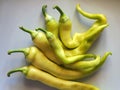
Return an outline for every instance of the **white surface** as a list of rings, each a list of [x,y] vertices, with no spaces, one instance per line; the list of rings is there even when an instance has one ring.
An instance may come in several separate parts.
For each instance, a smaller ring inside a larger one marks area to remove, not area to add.
[[[109,25],[109,27],[104,30],[101,36],[92,48],[90,52],[93,52],[97,54],[103,55],[104,52],[108,51],[112,51],[113,55],[108,58],[108,59],[99,71],[95,74],[85,80],[83,80],[83,82],[95,85],[103,90],[119,90],[120,88],[120,69],[119,71],[120,65],[120,59],[119,61],[120,54],[119,56],[120,50],[120,34],[119,36],[120,30],[120,14],[119,10],[120,6],[120,0],[0,0],[0,58],[1,56],[0,63],[0,89],[3,90],[53,90],[57,90],[52,88],[51,88],[39,82],[28,80],[21,74],[19,73],[13,74],[9,79],[6,74],[9,70],[26,65],[25,59],[23,55],[24,54],[13,54],[9,56],[7,55],[7,51],[10,49],[16,49],[30,46],[32,43],[30,36],[26,33],[20,30],[18,27],[24,25],[26,28],[33,29],[37,27],[44,27],[44,21],[43,17],[41,13],[41,9],[42,5],[47,4],[48,6],[48,13],[55,17],[57,20],[59,16],[59,15],[57,11],[52,9],[52,6],[57,5],[59,5],[70,17],[73,22],[73,32],[79,32],[83,31],[88,28],[91,24],[91,20],[89,20],[78,15],[79,14],[75,11],[75,7],[77,3],[80,3],[82,8],[86,11],[94,13],[102,13],[106,15],[108,19]]]

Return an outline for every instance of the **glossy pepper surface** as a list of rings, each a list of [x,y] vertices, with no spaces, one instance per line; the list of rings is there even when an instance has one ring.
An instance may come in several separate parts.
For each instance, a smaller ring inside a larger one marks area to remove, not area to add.
[[[23,27],[20,27],[20,29],[30,34],[35,45],[36,46],[45,54],[46,57],[47,55],[47,59],[48,58],[52,61],[60,65],[61,63],[61,61],[60,63],[53,51],[52,48],[51,48],[49,43],[44,33],[35,31],[36,30],[29,30]]]
[[[46,12],[47,5],[43,5],[42,8],[42,12],[45,20],[45,24],[46,30],[53,33],[56,37],[56,38],[60,38],[58,36],[58,26],[59,28],[58,21],[57,20]]]
[[[22,72],[26,77],[27,78],[32,80],[36,80],[41,82],[49,86],[56,88],[60,90],[74,90],[72,89],[77,90],[86,90],[84,89],[89,90],[100,90],[98,88],[92,85],[81,83],[79,82],[69,81],[57,78],[47,73],[32,66],[27,66],[13,70],[7,73],[9,74],[6,75],[10,76],[12,73],[17,72]]]
[[[41,28],[36,29],[39,30],[40,30],[44,32],[52,48],[59,60],[62,60],[60,61],[64,63],[62,64],[68,64],[83,60],[83,59],[88,58],[93,58],[96,56],[94,54],[90,54],[78,55],[70,57],[66,57],[63,49],[61,45],[57,44],[59,43],[54,34],[48,31]]]
[[[63,12],[59,6],[53,6],[55,7],[53,8],[58,10],[60,14],[59,23],[59,35],[61,40],[65,47],[70,48],[70,49],[75,48],[79,46],[79,44],[74,38],[73,40],[71,34],[72,26],[72,22],[68,16]]]
[[[19,52],[23,53],[25,55],[27,62],[28,62],[39,69],[43,70],[59,78],[65,79],[68,80],[73,80],[83,78],[85,75],[85,73],[79,71],[67,69],[54,63],[47,58],[39,49],[34,46],[31,47],[22,49],[14,50],[10,50],[9,49],[8,54]]]

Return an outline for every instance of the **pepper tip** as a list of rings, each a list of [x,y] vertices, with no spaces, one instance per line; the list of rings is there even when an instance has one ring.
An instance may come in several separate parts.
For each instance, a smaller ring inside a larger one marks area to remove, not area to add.
[[[9,55],[11,55],[11,51],[9,49],[8,54]]]
[[[10,73],[8,71],[7,76],[10,77]]]
[[[19,29],[23,29],[23,26],[19,26]]]

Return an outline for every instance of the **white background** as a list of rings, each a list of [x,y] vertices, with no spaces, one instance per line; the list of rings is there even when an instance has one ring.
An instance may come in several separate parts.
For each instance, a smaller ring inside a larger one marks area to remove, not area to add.
[[[106,15],[108,19],[109,26],[105,29],[101,35],[101,36],[96,42],[90,50],[89,52],[102,55],[107,51],[112,51],[113,55],[108,57],[107,61],[105,63],[98,72],[91,76],[83,80],[80,81],[86,83],[87,83],[95,85],[101,89],[102,90],[119,90],[120,88],[120,69],[119,71],[120,65],[120,34],[120,10],[119,12],[120,6],[120,0],[0,0],[0,89],[3,90],[52,90],[56,90],[41,83],[36,81],[33,81],[25,79],[24,75],[23,75],[19,73],[13,74],[9,79],[6,74],[9,70],[20,67],[26,65],[26,62],[23,54],[17,54],[7,55],[7,51],[11,49],[15,49],[27,47],[33,44],[31,40],[30,35],[22,31],[17,27],[22,26],[23,26],[27,28],[32,29],[39,27],[44,27],[44,20],[42,15],[41,10],[42,5],[46,4],[48,5],[48,9],[47,10],[49,14],[53,16],[58,20],[59,15],[57,11],[51,8],[55,5],[59,5],[71,19],[73,22],[73,28],[72,35],[76,32],[82,32],[88,29],[92,23],[94,21],[85,18],[80,15],[76,12],[75,7],[77,3],[80,3],[82,8],[86,11],[93,13],[102,13]]]

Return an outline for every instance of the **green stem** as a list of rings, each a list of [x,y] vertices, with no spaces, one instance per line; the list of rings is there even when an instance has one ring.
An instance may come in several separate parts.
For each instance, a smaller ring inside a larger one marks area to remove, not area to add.
[[[19,27],[19,28],[24,31],[30,34],[33,40],[36,36],[38,34],[34,32],[36,31],[30,30],[29,30],[25,28],[22,26]]]
[[[37,32],[39,30],[45,33],[46,37],[51,44],[51,39],[52,41],[55,36],[54,35],[54,34],[44,29],[40,28],[36,29]]]
[[[37,31],[39,31],[39,30],[45,33],[46,35],[47,31],[46,30],[41,28],[34,29]]]
[[[57,10],[60,14],[61,16],[66,15],[64,13],[59,6],[57,6],[57,5],[53,7],[53,9],[57,9]]]
[[[24,53],[24,54],[26,57],[29,53],[29,48],[26,48],[24,49],[13,50],[9,50],[8,53],[9,56],[11,53],[16,53],[21,52],[19,53]]]
[[[46,11],[47,5],[43,5],[42,8],[42,12],[45,19],[46,24],[47,23],[55,18],[53,18],[53,17],[48,14],[47,13]]]
[[[22,26],[19,27],[19,28],[24,31],[30,34],[32,34],[32,31],[27,29]]]
[[[42,12],[44,16],[45,18],[47,14],[46,11],[47,5],[43,5],[42,8]]]
[[[25,75],[27,75],[28,69],[28,67],[26,65],[25,67],[19,68],[12,70],[7,73],[7,75],[9,78],[11,74],[16,72],[20,72],[24,74]]]
[[[57,9],[57,10],[60,14],[59,22],[64,23],[69,20],[71,19],[64,13],[60,7],[56,5],[56,6],[53,7],[53,9]]]

